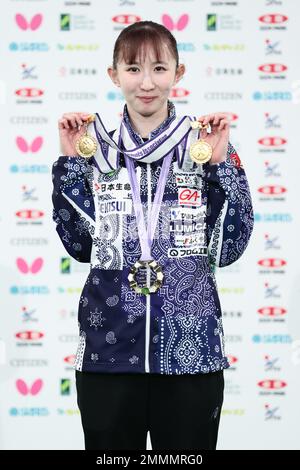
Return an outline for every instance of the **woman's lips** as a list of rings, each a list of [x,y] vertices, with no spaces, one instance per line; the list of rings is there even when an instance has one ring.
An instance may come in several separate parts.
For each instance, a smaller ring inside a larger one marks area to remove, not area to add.
[[[150,98],[138,97],[139,99],[145,103],[149,103],[153,101],[153,100],[157,98],[155,97]]]

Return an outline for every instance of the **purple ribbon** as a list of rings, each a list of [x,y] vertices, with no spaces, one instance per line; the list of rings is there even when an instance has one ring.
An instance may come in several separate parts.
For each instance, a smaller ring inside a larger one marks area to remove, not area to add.
[[[155,196],[151,209],[148,206],[148,220],[147,229],[146,229],[141,200],[140,193],[137,180],[135,167],[133,159],[125,155],[124,156],[132,191],[132,197],[136,218],[142,254],[140,260],[147,261],[152,259],[151,253],[151,249],[160,209],[161,204],[165,187],[173,152],[171,152],[164,158]]]

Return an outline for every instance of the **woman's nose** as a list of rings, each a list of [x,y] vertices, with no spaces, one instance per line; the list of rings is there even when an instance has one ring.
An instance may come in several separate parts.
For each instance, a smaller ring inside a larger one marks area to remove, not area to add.
[[[153,88],[154,84],[153,85],[153,81],[149,75],[145,76],[144,76],[142,80],[141,85],[144,88]]]

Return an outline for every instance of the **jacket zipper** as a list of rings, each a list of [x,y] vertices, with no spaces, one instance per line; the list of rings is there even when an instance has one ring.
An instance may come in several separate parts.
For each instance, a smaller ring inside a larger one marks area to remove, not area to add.
[[[150,333],[150,310],[151,306],[150,301],[151,293],[146,296],[146,313],[145,336],[145,372],[148,373],[150,372],[149,361],[149,355]],[[150,219],[150,211],[152,202],[151,199],[151,164],[147,162],[147,194],[148,212],[147,210],[148,216],[148,224]],[[150,268],[151,267],[147,266],[147,285],[150,286]]]

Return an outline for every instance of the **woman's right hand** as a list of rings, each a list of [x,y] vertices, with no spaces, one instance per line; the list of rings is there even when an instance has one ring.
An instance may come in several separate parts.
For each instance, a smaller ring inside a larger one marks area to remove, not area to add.
[[[88,119],[91,114],[87,113],[74,112],[72,113],[64,113],[58,121],[61,155],[70,156],[78,156],[76,149],[76,143],[79,138],[85,133],[86,127],[84,124]]]

